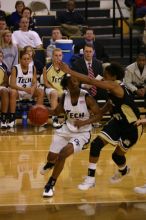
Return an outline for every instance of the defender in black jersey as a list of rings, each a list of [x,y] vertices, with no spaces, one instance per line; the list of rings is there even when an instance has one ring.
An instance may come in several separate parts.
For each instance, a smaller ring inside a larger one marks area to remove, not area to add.
[[[60,68],[64,71],[78,78],[83,82],[88,84],[97,86],[98,88],[105,89],[109,92],[109,100],[106,105],[107,111],[111,108],[112,117],[110,121],[106,124],[97,136],[91,143],[89,163],[88,171],[88,175],[84,182],[78,186],[80,190],[86,190],[95,185],[95,176],[96,164],[100,155],[101,149],[109,143],[116,147],[111,157],[118,167],[118,172],[111,178],[111,182],[114,183],[121,181],[124,176],[129,173],[130,170],[126,163],[126,159],[125,155],[129,148],[133,146],[138,140],[142,133],[142,126],[136,126],[135,123],[139,118],[140,114],[138,109],[132,98],[125,87],[121,82],[124,76],[124,71],[122,67],[117,63],[113,63],[109,65],[105,68],[104,77],[104,81],[99,81],[95,79],[92,79],[88,77],[78,73],[70,69],[66,64],[60,63]]]

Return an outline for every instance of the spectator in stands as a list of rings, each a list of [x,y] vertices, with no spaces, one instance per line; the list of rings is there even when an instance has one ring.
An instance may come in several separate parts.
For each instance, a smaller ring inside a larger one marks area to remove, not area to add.
[[[15,6],[16,11],[12,13],[9,17],[8,21],[8,25],[12,28],[16,25],[19,24],[20,20],[22,16],[22,11],[25,6],[24,2],[22,1],[16,1]]]
[[[37,78],[38,82],[40,82],[40,76],[42,75],[44,66],[41,61],[35,58],[35,50],[30,46],[25,46],[23,50],[30,55],[30,64],[31,66],[35,66],[36,70]]]
[[[58,24],[62,26],[62,31],[65,36],[76,35],[81,35],[80,25],[84,25],[85,23],[84,19],[80,12],[77,10],[76,9],[75,1],[73,0],[68,0],[66,6],[66,11],[60,12],[58,12],[57,19]]]
[[[89,44],[93,45],[94,49],[94,56],[98,59],[102,61],[104,63],[105,63],[109,62],[109,58],[106,52],[105,51],[104,46],[100,42],[99,40],[95,38],[94,30],[90,28],[87,28],[85,31],[84,38],[79,43],[75,45],[74,49],[74,53],[77,54],[81,54],[83,53],[83,49],[85,45],[85,44]]]
[[[6,14],[3,10],[0,10],[0,14],[0,18],[2,18],[6,19]],[[0,2],[0,9],[1,9],[1,0]]]
[[[127,87],[131,92],[134,96],[141,97],[146,97],[146,55],[142,53],[141,53],[137,55],[136,62],[135,62],[126,67],[125,75],[124,80],[125,84]]]
[[[135,0],[136,10],[136,17],[139,18],[146,16],[146,1],[144,0]]]
[[[58,100],[61,95],[62,95],[63,91],[62,87],[61,86],[61,80],[63,77],[63,76],[65,73],[59,69],[58,62],[59,60],[62,61],[63,55],[62,50],[58,48],[56,48],[53,50],[52,59],[52,63],[47,64],[45,68],[44,67],[43,76],[44,84],[46,88],[45,91],[49,101],[52,109],[54,110],[57,106],[58,104]],[[53,116],[52,118],[53,122],[53,127],[56,128],[60,128],[61,126],[58,120],[57,116]]]
[[[8,75],[10,75],[12,68],[14,65],[18,64],[18,49],[16,45],[13,45],[12,40],[12,34],[10,30],[7,30],[3,31],[1,38],[0,46],[3,52],[3,61],[6,65],[7,67],[7,71]]]
[[[3,62],[3,53],[4,52],[0,51],[0,90],[1,106],[1,128],[7,128],[8,116],[9,100],[9,92],[7,86],[8,88],[8,81],[7,68],[5,64]]]
[[[74,25],[80,24],[84,24],[84,19],[82,15],[81,16],[81,12],[77,11],[76,8],[75,1],[73,0],[68,0],[66,6],[66,11],[59,14],[58,19],[58,21],[61,25],[62,23],[71,24],[76,24]]]
[[[28,45],[32,46],[34,48],[42,48],[42,42],[39,36],[36,31],[29,30],[29,22],[28,18],[24,17],[22,17],[20,21],[20,30],[14,31],[12,35],[12,39],[13,43],[17,45],[18,48],[23,48]]]
[[[37,104],[43,105],[44,92],[41,88],[37,88],[37,84],[36,69],[34,66],[29,65],[30,63],[30,58],[29,54],[24,51],[20,51],[20,63],[17,65],[16,65],[13,67],[10,79],[10,113],[9,126],[10,128],[14,127],[15,123],[15,118],[16,104],[16,100],[19,99],[30,99],[35,97],[37,100]]]
[[[7,29],[8,29],[5,18],[2,18],[1,16],[0,21],[0,38],[1,36],[3,31]]]
[[[29,7],[25,7],[22,11],[22,17],[27,17],[29,20],[29,29],[33,30],[35,27],[35,23],[32,17],[32,11]]]
[[[35,28],[35,23],[32,17],[31,18],[32,10],[28,7],[24,7],[22,11],[22,17],[24,17],[28,18],[29,22],[29,29],[32,30]],[[19,28],[19,23],[16,23],[14,26],[13,30],[18,30]]]
[[[84,46],[83,53],[83,57],[77,59],[72,65],[72,69],[85,75],[89,75],[91,78],[91,70],[93,73],[93,78],[96,78],[100,80],[102,79],[103,71],[102,65],[101,61],[96,59],[93,55],[94,55],[94,49],[92,45],[90,44],[85,44]],[[107,99],[107,93],[104,91],[100,89],[97,90],[97,87],[95,92],[93,88],[93,87],[89,85],[84,85],[83,83],[82,87],[88,90],[91,95],[97,100],[100,99]]]
[[[62,34],[60,28],[56,27],[52,29],[52,30],[51,36],[50,43],[46,49],[46,55],[47,57],[46,58],[47,62],[50,62],[52,58],[52,54],[53,50],[56,46],[55,45],[55,41],[58,40],[62,39]]]

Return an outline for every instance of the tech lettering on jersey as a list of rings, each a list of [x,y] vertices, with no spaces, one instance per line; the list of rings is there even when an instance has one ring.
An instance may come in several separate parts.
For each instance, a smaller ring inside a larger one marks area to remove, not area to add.
[[[28,68],[28,70],[27,74],[24,74],[22,71],[21,65],[19,64],[15,66],[17,70],[17,74],[16,81],[17,85],[23,87],[23,88],[27,87],[31,87],[32,83],[33,73],[33,66],[30,65]]]
[[[52,76],[52,83],[60,83],[62,79],[62,77],[58,77]]]
[[[32,82],[32,78],[30,78],[18,77],[18,83],[22,85],[22,87],[26,87],[26,83],[27,84]]]
[[[72,110],[66,110],[67,117],[68,116],[70,116],[68,117],[72,119],[76,118],[74,119],[84,118],[85,115],[83,111],[82,113],[80,112],[81,113],[76,112],[76,113],[70,111]]]

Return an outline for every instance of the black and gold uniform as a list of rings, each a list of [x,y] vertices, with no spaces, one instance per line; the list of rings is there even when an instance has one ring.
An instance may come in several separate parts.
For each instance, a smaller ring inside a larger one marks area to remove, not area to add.
[[[119,98],[113,95],[114,94],[109,94],[110,99],[113,105],[112,113],[112,117],[111,119],[104,127],[100,132],[98,136],[105,140],[113,145],[119,145],[122,149],[122,150],[126,151],[137,142],[142,133],[142,126],[136,127],[135,123],[139,118],[140,117],[140,113],[134,101],[130,95],[129,94],[126,88],[122,83],[121,85],[124,90],[124,96],[123,98]]]
[[[63,77],[65,73],[59,69],[60,70],[57,70],[55,69],[53,64],[50,65],[50,64],[46,67],[47,69],[46,71],[47,75],[47,79],[49,83],[53,86],[52,88],[57,90],[57,91],[60,97],[62,95],[63,91],[61,84],[60,84]],[[48,93],[48,92],[50,89],[51,88],[47,88],[46,91],[47,95]]]

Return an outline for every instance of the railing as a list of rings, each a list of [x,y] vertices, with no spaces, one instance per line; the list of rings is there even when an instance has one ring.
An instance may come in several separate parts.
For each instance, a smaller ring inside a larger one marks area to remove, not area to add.
[[[87,22],[88,18],[88,0],[85,0],[85,19]]]
[[[126,18],[124,17],[118,0],[113,0],[113,37],[115,37],[116,33],[116,15],[115,10],[116,12],[116,5],[120,15],[120,40],[121,52],[120,50],[121,54],[121,57],[124,57],[124,40],[123,25],[124,21],[127,26],[128,26],[129,30],[129,62],[131,63],[133,60],[133,24],[128,22]],[[87,22],[88,19],[88,9],[89,1],[87,0],[85,0],[85,18]]]
[[[121,57],[125,56],[124,55],[124,43],[123,38],[124,40],[123,35],[124,37],[123,32],[123,22],[125,22],[129,29],[129,62],[131,63],[133,59],[133,39],[132,41],[133,37],[133,30],[132,23],[131,25],[123,15],[120,5],[118,0],[113,0],[113,37],[115,37],[116,31],[116,18],[115,14],[116,4],[120,15],[120,29],[121,27],[120,36],[121,52]]]

